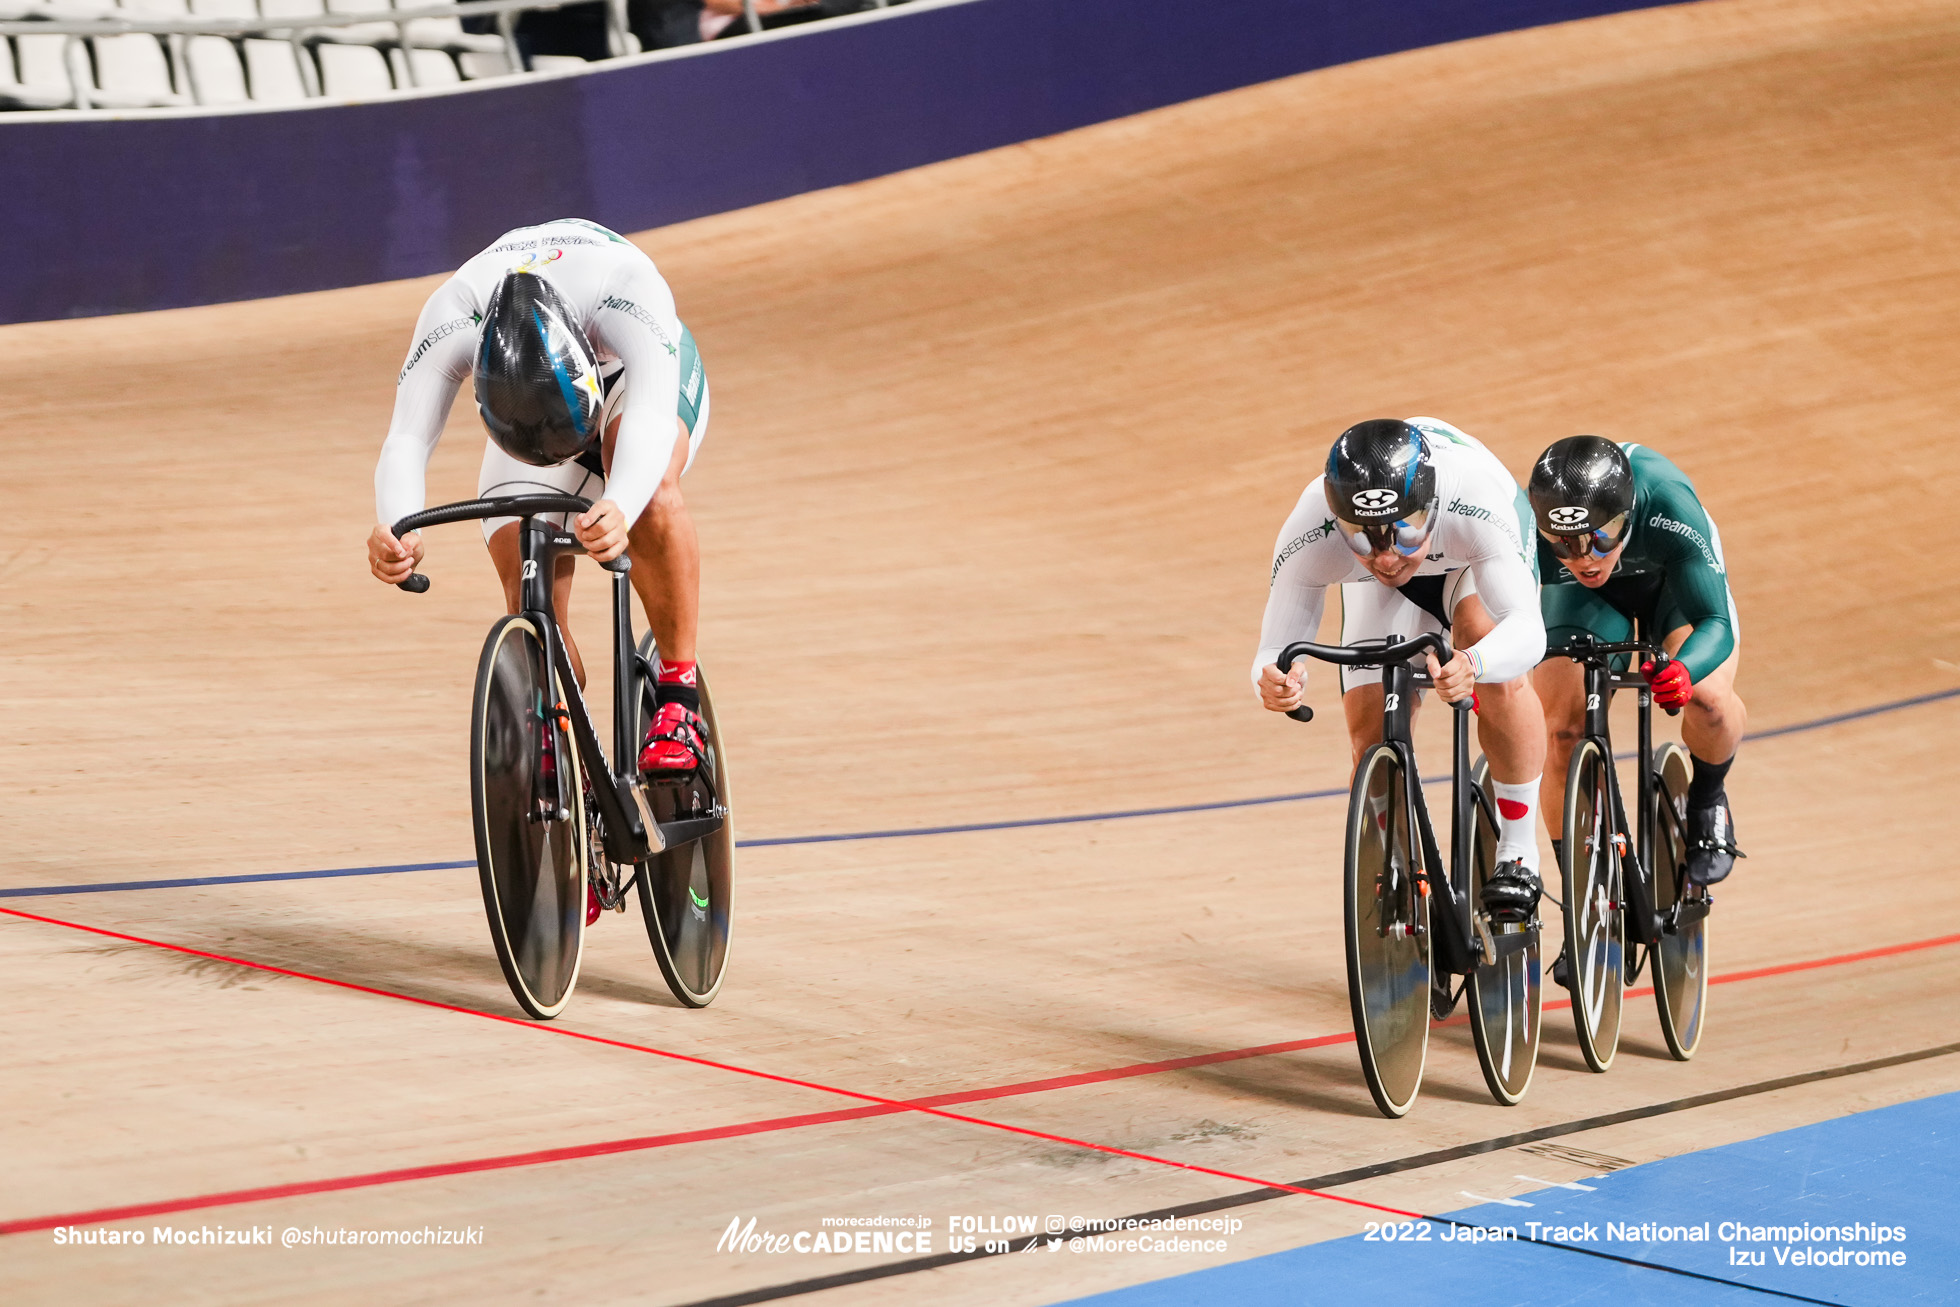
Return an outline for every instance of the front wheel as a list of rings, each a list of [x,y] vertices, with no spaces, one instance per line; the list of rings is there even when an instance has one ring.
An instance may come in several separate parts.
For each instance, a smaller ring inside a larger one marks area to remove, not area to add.
[[[1670,742],[1659,749],[1655,764],[1655,848],[1651,854],[1655,908],[1664,923],[1672,916],[1676,924],[1664,931],[1650,953],[1655,993],[1663,1036],[1673,1058],[1685,1061],[1692,1057],[1701,1040],[1705,1018],[1708,975],[1706,889],[1687,881],[1686,809],[1690,772],[1689,754],[1681,745]]]
[[[1565,946],[1575,1026],[1582,1055],[1593,1072],[1604,1072],[1612,1064],[1619,1040],[1625,979],[1625,930],[1622,841],[1614,826],[1610,793],[1612,763],[1597,740],[1588,738],[1571,752],[1565,794],[1562,878]]]
[[[1355,771],[1348,814],[1344,874],[1346,960],[1356,1043],[1367,1084],[1380,1112],[1393,1119],[1405,1115],[1417,1097],[1426,1060],[1431,959],[1428,886],[1417,864],[1404,766],[1398,751],[1384,742],[1365,752]]]
[[[1479,757],[1472,772],[1474,828],[1469,902],[1475,927],[1471,944],[1479,960],[1468,980],[1469,1015],[1479,1059],[1489,1090],[1500,1105],[1514,1105],[1522,1099],[1531,1081],[1539,1050],[1542,1008],[1540,923],[1536,915],[1523,925],[1493,922],[1482,906],[1483,885],[1496,866],[1495,795],[1486,758]],[[1484,945],[1487,937],[1496,957],[1485,961]]]
[[[481,655],[475,687],[471,727],[472,800],[481,889],[498,962],[519,1005],[534,1018],[554,1018],[570,999],[580,966],[586,907],[585,813],[577,753],[557,714],[563,691],[548,667],[537,627],[525,616],[506,616],[492,627]]]
[[[674,996],[687,1007],[703,1007],[712,1001],[723,983],[731,933],[735,843],[727,750],[705,674],[697,676],[700,710],[706,729],[706,765],[683,781],[648,784],[648,796],[657,822],[668,822],[719,814],[723,825],[711,835],[650,857],[636,878],[646,927],[659,967]],[[654,713],[653,686],[643,679],[636,700],[639,712],[633,739],[641,742]],[[650,631],[641,641],[639,652],[649,666],[656,666],[658,654]]]

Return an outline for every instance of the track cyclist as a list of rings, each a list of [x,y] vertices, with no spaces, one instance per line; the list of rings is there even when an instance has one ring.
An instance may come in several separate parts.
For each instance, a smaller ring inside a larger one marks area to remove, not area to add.
[[[659,649],[654,717],[638,761],[650,779],[682,775],[702,765],[705,735],[695,674],[700,548],[679,484],[705,437],[710,411],[707,381],[691,334],[676,316],[672,293],[650,257],[616,233],[583,219],[562,219],[509,232],[470,260],[427,299],[401,373],[391,423],[375,472],[377,523],[367,542],[369,565],[376,579],[393,584],[406,580],[424,555],[419,531],[396,540],[388,525],[425,506],[425,473],[457,391],[471,377],[479,413],[489,433],[479,478],[479,497],[565,492],[592,500],[592,509],[565,523],[595,560],[632,557],[631,577]],[[522,605],[517,518],[485,518],[483,532],[512,614]],[[552,593],[561,625],[565,624],[575,558],[560,557]],[[582,660],[567,625],[564,640],[581,684],[586,680]]]
[[[1545,450],[1532,469],[1528,492],[1540,538],[1541,604],[1552,655],[1575,635],[1589,633],[1607,644],[1631,640],[1634,621],[1674,657],[1662,669],[1649,662],[1641,667],[1661,708],[1683,709],[1682,737],[1693,761],[1686,819],[1688,879],[1705,886],[1726,878],[1739,855],[1724,783],[1746,728],[1746,708],[1733,687],[1739,658],[1739,626],[1718,532],[1687,476],[1664,456],[1645,447],[1582,434],[1558,441]],[[1560,831],[1567,758],[1583,732],[1583,676],[1577,662],[1552,656],[1533,675],[1551,729],[1542,797],[1548,828]]]
[[[1454,655],[1446,667],[1428,654],[1429,673],[1445,702],[1471,699],[1477,705],[1479,740],[1488,758],[1499,812],[1498,865],[1484,886],[1483,905],[1501,922],[1529,921],[1540,894],[1534,806],[1545,752],[1544,715],[1528,674],[1545,654],[1534,552],[1528,549],[1530,505],[1500,461],[1475,439],[1445,422],[1420,418],[1367,420],[1342,433],[1328,454],[1324,474],[1307,486],[1276,540],[1267,605],[1251,677],[1266,709],[1286,713],[1302,702],[1306,663],[1281,674],[1275,660],[1287,643],[1316,638],[1327,586],[1342,584],[1342,645],[1440,630],[1453,632]],[[1345,721],[1355,758],[1380,739],[1384,706],[1380,669],[1341,669]]]

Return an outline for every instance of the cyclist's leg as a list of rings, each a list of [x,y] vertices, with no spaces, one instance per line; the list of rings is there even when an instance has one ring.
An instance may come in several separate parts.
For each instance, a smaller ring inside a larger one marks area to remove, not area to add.
[[[1564,794],[1569,757],[1584,733],[1584,680],[1582,667],[1571,659],[1556,656],[1556,651],[1574,635],[1589,633],[1602,642],[1615,643],[1631,639],[1633,623],[1596,592],[1577,584],[1554,584],[1541,589],[1541,604],[1545,618],[1550,656],[1533,671],[1533,683],[1542,705],[1547,725],[1547,747],[1540,799],[1548,831],[1555,841],[1562,831]]]
[[[1733,686],[1740,655],[1740,638],[1732,598],[1729,611],[1736,644],[1722,664],[1694,684],[1692,698],[1683,711],[1681,733],[1693,767],[1688,793],[1687,829],[1693,845],[1688,857],[1688,874],[1696,883],[1709,884],[1723,879],[1732,867],[1735,845],[1735,825],[1727,800],[1725,782],[1747,728],[1747,710]],[[1661,615],[1668,632],[1662,643],[1671,653],[1677,651],[1693,631],[1674,608],[1663,606]]]
[[[709,426],[710,392],[691,332],[683,329],[679,358],[681,381],[678,400],[676,448],[656,494],[629,531],[628,552],[633,561],[631,578],[664,661],[693,662],[698,632],[699,540],[681,490],[681,478],[693,462]],[[609,468],[619,413],[630,399],[623,385],[608,398],[604,459]]]
[[[1481,683],[1477,688],[1477,732],[1488,762],[1497,829],[1493,871],[1483,887],[1483,905],[1504,921],[1527,921],[1536,904],[1540,885],[1533,879],[1540,863],[1533,807],[1541,801],[1539,791],[1545,753],[1544,715],[1528,675],[1521,674],[1506,683]],[[1473,573],[1467,567],[1452,575],[1443,597],[1451,613],[1454,642],[1459,649],[1475,645],[1497,627],[1476,591]]]
[[[1340,643],[1344,645],[1391,636],[1403,639],[1442,628],[1439,620],[1375,579],[1342,584],[1342,617]],[[1380,668],[1342,668],[1340,672],[1343,708],[1355,764],[1368,747],[1380,741],[1384,703]],[[1412,718],[1419,702],[1411,708]]]
[[[684,423],[677,421],[680,436],[660,488],[629,532],[628,551],[634,563],[630,575],[664,661],[691,661],[695,659],[698,627],[699,550],[697,533],[681,493],[680,479],[690,456],[691,443]]]
[[[1747,727],[1747,712],[1733,685],[1739,662],[1741,636],[1739,618],[1732,593],[1728,597],[1728,618],[1734,646],[1723,663],[1694,685],[1693,696],[1682,717],[1682,738],[1700,772],[1710,764],[1724,765],[1733,760]],[[1671,590],[1665,587],[1659,599],[1657,629],[1666,632],[1662,645],[1671,653],[1677,652],[1693,630],[1674,602]],[[1721,537],[1710,519],[1711,543],[1719,560],[1722,556]]]
[[[1527,674],[1507,682],[1479,684],[1477,688],[1478,739],[1491,765],[1492,776],[1502,785],[1535,781],[1544,767],[1546,746],[1545,717],[1538,697]],[[1475,645],[1489,634],[1496,625],[1477,594],[1469,568],[1455,574],[1462,579],[1445,597],[1451,606],[1453,643],[1458,649]]]
[[[479,478],[479,499],[524,494],[563,493],[592,498],[604,485],[598,475],[574,461],[548,468],[538,468],[517,462],[488,440]],[[496,517],[481,521],[486,544],[504,591],[508,613],[516,613],[521,606],[521,555],[518,518]],[[568,554],[557,559],[553,579],[554,610],[576,676],[582,688],[586,682],[582,659],[568,623],[569,600],[576,559]],[[553,514],[544,519],[563,528],[567,514]]]
[[[1723,764],[1733,759],[1746,732],[1748,710],[1733,686],[1740,653],[1739,642],[1723,663],[1693,686],[1693,697],[1683,712],[1681,723],[1682,740],[1693,758],[1700,762]],[[1676,652],[1692,632],[1693,627],[1684,625],[1669,632],[1662,644],[1670,653]]]

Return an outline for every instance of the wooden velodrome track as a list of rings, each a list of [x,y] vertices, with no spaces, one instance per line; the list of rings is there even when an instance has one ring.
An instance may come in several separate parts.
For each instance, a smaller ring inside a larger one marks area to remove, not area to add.
[[[687,490],[705,546],[705,650],[734,746],[741,836],[761,840],[1206,804],[1345,786],[1338,713],[1305,728],[1258,710],[1246,684],[1274,531],[1336,431],[1367,415],[1431,413],[1463,425],[1520,472],[1547,441],[1582,429],[1655,444],[1691,472],[1721,525],[1746,628],[1742,687],[1758,732],[1956,688],[1960,609],[1939,566],[1959,471],[1953,305],[1960,300],[1960,5],[1948,0],[1720,0],[1481,40],[1323,72],[886,179],[645,234],[711,366],[715,424]],[[0,1295],[6,1302],[696,1301],[904,1261],[896,1255],[716,1254],[731,1217],[783,1232],[837,1217],[931,1215],[941,1252],[950,1214],[1120,1216],[1246,1192],[1249,1183],[918,1112],[866,1116],[862,1100],[657,1055],[656,1049],[891,1099],[946,1095],[965,1116],[1285,1183],[1708,1093],[1718,1101],[1558,1136],[1563,1146],[1637,1162],[1960,1087],[1960,1058],[1942,1055],[1721,1098],[1721,1093],[1960,1040],[1957,698],[1751,743],[1730,783],[1748,859],[1718,897],[1711,1033],[1694,1063],[1669,1062],[1645,999],[1610,1074],[1586,1073],[1560,1010],[1524,1105],[1491,1105],[1462,1025],[1437,1031],[1423,1100],[1404,1122],[1378,1118],[1354,1063],[1339,944],[1339,798],[880,840],[752,846],[743,853],[732,978],[714,1007],[689,1013],[667,999],[634,910],[595,928],[577,999],[553,1027],[517,1025],[500,977],[469,868],[0,899],[0,941],[4,1017]],[[6,889],[469,860],[465,725],[477,646],[500,600],[472,527],[433,531],[426,597],[380,588],[361,565],[373,462],[424,280],[211,309],[0,328],[10,533],[3,557]],[[1228,1255],[1001,1258],[846,1284],[815,1301],[1038,1304],[1357,1231],[1371,1211],[1307,1196],[1245,1206]],[[428,1248],[74,1248],[49,1228],[121,1207],[125,1226],[479,1227],[481,1246]],[[1335,1193],[1429,1213],[1599,1166],[1506,1148],[1391,1170]],[[465,402],[431,468],[432,501],[471,495],[483,437]],[[577,614],[596,664],[603,592],[587,569]],[[297,1185],[242,1204],[212,1195]]]

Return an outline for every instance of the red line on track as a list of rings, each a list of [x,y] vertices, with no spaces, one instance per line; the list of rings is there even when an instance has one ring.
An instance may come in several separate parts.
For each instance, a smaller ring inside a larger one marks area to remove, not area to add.
[[[474,1016],[538,1032],[646,1053],[676,1061],[858,1100],[874,1108],[816,1115],[831,1119],[896,1112],[912,1112],[1253,1185],[1277,1189],[1413,1219],[1421,1219],[1421,1214],[1214,1168],[944,1110],[923,1100],[898,1100],[703,1058],[455,1005],[13,909],[0,909],[2,914],[359,992]],[[530,1154],[485,1159],[213,1195],[114,1209],[120,1218],[84,1213],[0,1223],[0,1235],[96,1220],[117,1219],[253,1201],[288,1193],[320,1192],[479,1170],[501,1169],[576,1156],[653,1147],[686,1140],[671,1136],[627,1142],[625,1147],[604,1143]],[[739,1125],[688,1133],[698,1139],[756,1132]],[[1053,1088],[1065,1081],[1088,1083],[1106,1076],[1088,1073],[1039,1083]],[[941,1095],[941,1101],[967,1101],[967,1094]],[[1202,1059],[1229,1060],[1234,1053],[1198,1056]],[[973,1098],[993,1096],[986,1091],[969,1091]],[[789,1119],[801,1124],[811,1123],[807,1117]],[[753,1123],[781,1130],[782,1124]]]
[[[886,1098],[497,1014],[2,907],[3,914],[419,1005],[475,1016],[515,1026],[860,1100],[863,1106],[674,1133],[264,1187],[0,1223],[0,1235],[142,1217],[483,1171],[515,1168],[910,1112],[916,1112],[1030,1137],[1414,1218],[1420,1215],[1344,1197],[943,1110],[944,1106],[1036,1093],[1349,1042],[1355,1037],[1349,1032],[906,1100]],[[1710,984],[1728,983],[1841,965],[1960,943],[1960,933],[1852,953],[1711,977]]]

